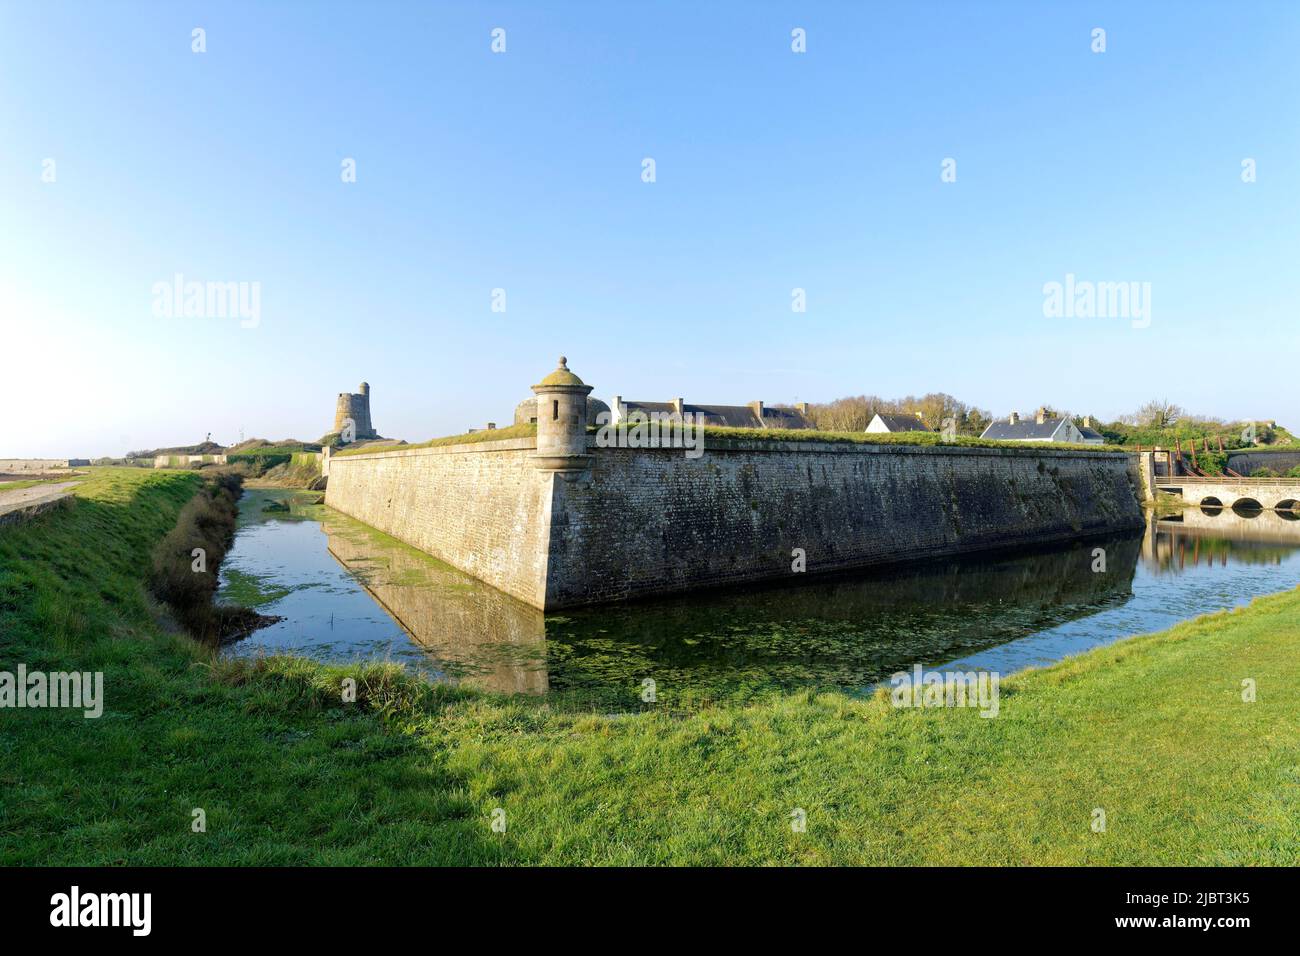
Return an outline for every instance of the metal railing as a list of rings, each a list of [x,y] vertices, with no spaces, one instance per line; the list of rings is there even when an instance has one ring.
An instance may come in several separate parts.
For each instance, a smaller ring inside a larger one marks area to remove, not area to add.
[[[1300,477],[1291,478],[1285,477],[1238,477],[1224,476],[1220,477],[1210,476],[1206,477],[1196,476],[1156,476],[1156,485],[1206,484],[1225,484],[1229,485],[1246,484],[1300,485]]]

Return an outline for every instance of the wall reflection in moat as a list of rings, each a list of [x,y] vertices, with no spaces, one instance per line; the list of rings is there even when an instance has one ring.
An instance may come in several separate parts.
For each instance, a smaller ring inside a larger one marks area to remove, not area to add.
[[[416,644],[438,662],[446,673],[470,684],[499,693],[544,693],[549,689],[544,646],[545,626],[543,613],[444,564],[377,535],[340,516],[328,513],[321,522],[331,555],[353,573],[373,599],[398,622]]]
[[[1239,512],[1220,507],[1191,507],[1170,515],[1149,517],[1143,548],[1143,560],[1152,567],[1164,571],[1180,571],[1207,563],[1225,566],[1231,561],[1249,564],[1279,564],[1290,558],[1300,546],[1300,514],[1267,510]]]

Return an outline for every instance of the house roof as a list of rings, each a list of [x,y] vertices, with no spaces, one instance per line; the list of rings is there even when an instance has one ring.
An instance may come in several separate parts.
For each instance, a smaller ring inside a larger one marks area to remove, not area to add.
[[[761,420],[752,407],[745,405],[726,405],[683,403],[683,409],[685,413],[703,416],[703,424],[713,426],[747,428],[789,428],[804,429],[813,427],[811,423],[798,409],[778,407],[764,407]],[[640,401],[624,400],[622,404],[627,415],[638,411],[649,415],[656,413],[671,415],[675,413],[675,405],[670,402]]]
[[[911,432],[920,431],[927,432],[931,430],[920,419],[913,415],[877,414],[889,432]]]
[[[1104,441],[1104,436],[1097,431],[1091,428],[1083,426],[1076,426],[1084,439]]]
[[[1036,417],[1027,417],[1013,423],[1005,419],[993,421],[980,438],[995,440],[1050,440],[1065,419],[1059,417],[1045,418],[1043,424],[1038,423]]]

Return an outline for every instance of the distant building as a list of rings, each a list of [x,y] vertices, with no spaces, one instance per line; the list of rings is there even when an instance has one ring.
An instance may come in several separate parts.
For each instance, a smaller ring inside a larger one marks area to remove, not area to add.
[[[1005,441],[1069,443],[1076,444],[1104,444],[1102,436],[1089,428],[1090,433],[1096,438],[1089,440],[1068,418],[1048,416],[1044,408],[1039,408],[1033,418],[1023,418],[1016,412],[1012,412],[1007,419],[993,421],[980,437],[985,439]]]
[[[815,427],[807,415],[808,404],[800,403],[792,407],[768,407],[761,401],[750,402],[746,405],[726,405],[686,403],[682,397],[666,402],[624,400],[621,396],[614,396],[611,407],[611,423],[618,424],[628,419],[632,414],[641,413],[648,417],[656,414],[668,416],[668,420],[680,420],[683,414],[695,415],[698,423],[708,426],[759,429],[811,429]]]
[[[810,429],[815,427],[807,416],[807,403],[802,403],[790,408],[782,407],[766,407],[762,401],[751,402],[747,405],[723,405],[686,403],[681,397],[668,402],[624,400],[621,396],[614,396],[610,405],[590,396],[586,398],[587,426],[599,425],[597,418],[603,412],[609,414],[608,424],[616,424],[626,421],[631,414],[644,414],[648,420],[655,414],[668,416],[667,420],[680,421],[683,413],[700,416],[698,421],[706,426],[760,429]],[[516,407],[514,424],[536,423],[537,403],[535,397],[524,400]]]
[[[89,466],[89,459],[0,459],[0,474],[39,473],[53,470]]]
[[[522,401],[517,405],[514,415],[514,425],[537,424],[538,405],[536,395]],[[588,396],[586,400],[586,425],[591,426],[597,425],[597,416],[602,412],[609,413],[609,406],[602,401]]]
[[[1099,432],[1093,428],[1093,421],[1090,416],[1085,416],[1082,423],[1078,428],[1084,444],[1105,444],[1105,437]]]
[[[932,431],[925,424],[918,413],[914,415],[877,414],[872,419],[865,431],[871,434],[909,432],[927,432]]]

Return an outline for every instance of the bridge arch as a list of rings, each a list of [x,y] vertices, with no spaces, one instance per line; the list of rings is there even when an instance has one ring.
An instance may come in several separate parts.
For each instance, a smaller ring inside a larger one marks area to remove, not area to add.
[[[1285,520],[1300,520],[1300,501],[1293,499],[1285,499],[1278,503],[1275,507],[1276,512]]]
[[[1223,511],[1224,507],[1223,503],[1218,497],[1212,496],[1207,496],[1201,500],[1200,505],[1201,511],[1208,516],[1217,516]]]
[[[1265,510],[1263,505],[1257,499],[1250,497],[1242,497],[1235,501],[1232,506],[1233,512],[1241,517],[1253,518],[1259,516]]]

